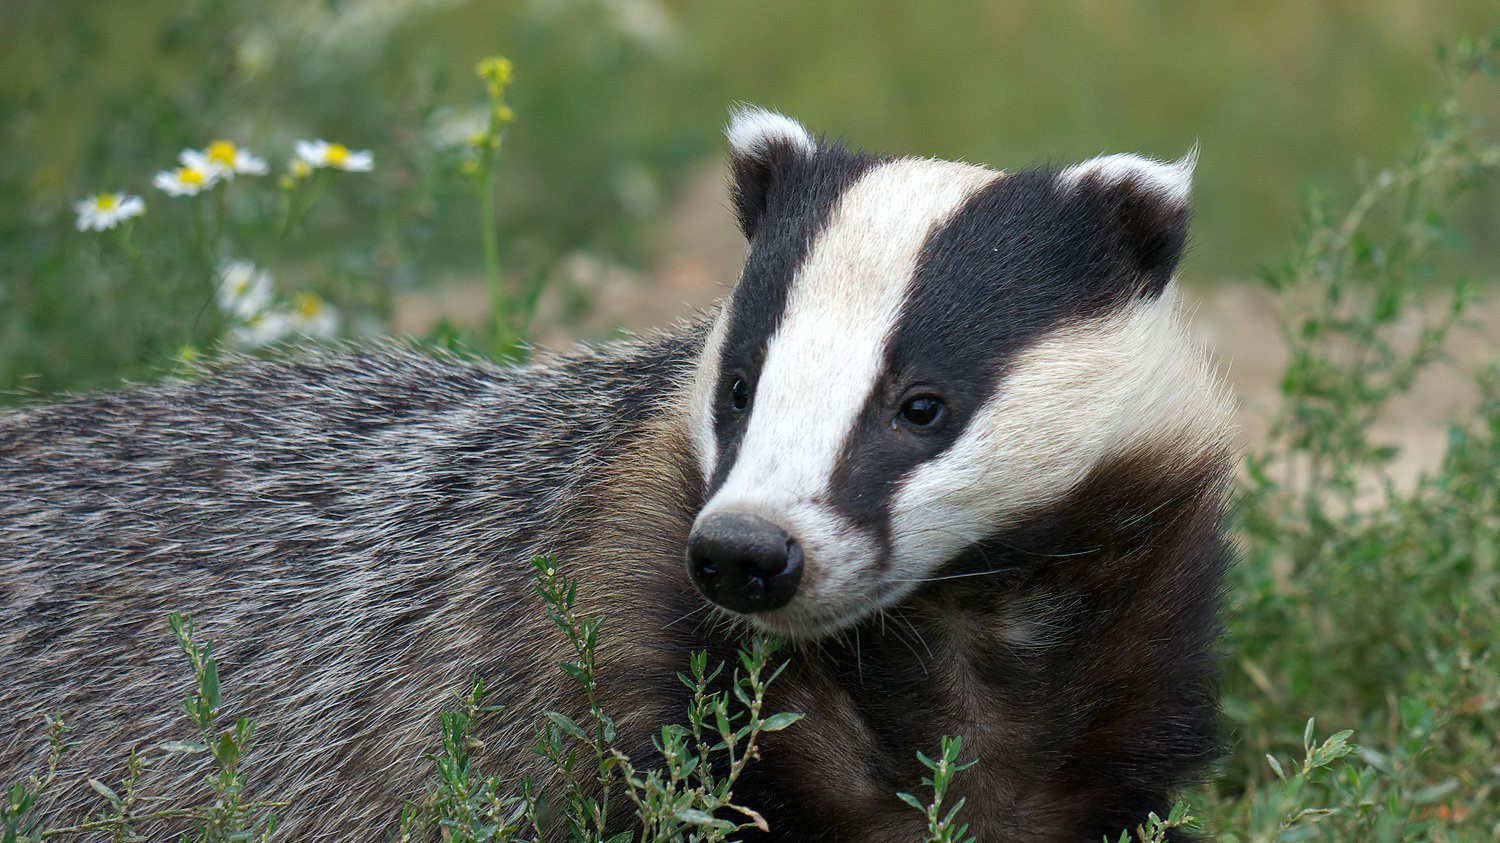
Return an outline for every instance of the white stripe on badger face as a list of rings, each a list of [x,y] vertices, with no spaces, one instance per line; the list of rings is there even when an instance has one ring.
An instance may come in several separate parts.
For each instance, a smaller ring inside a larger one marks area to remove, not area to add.
[[[690,418],[694,420],[692,433],[699,465],[705,484],[710,482],[717,467],[717,440],[714,428],[714,402],[719,394],[718,386],[721,376],[719,370],[731,317],[731,299],[725,298],[707,336],[696,368],[689,400]]]
[[[698,518],[726,511],[755,513],[782,526],[801,542],[806,560],[802,583],[791,605],[775,614],[791,619],[817,606],[835,606],[842,615],[852,613],[846,601],[866,591],[856,582],[876,551],[873,537],[861,533],[838,517],[826,495],[838,458],[882,372],[887,343],[898,320],[924,243],[933,230],[948,221],[972,196],[1000,175],[980,167],[932,160],[906,159],[879,165],[860,178],[844,194],[793,280],[779,328],[769,341],[737,460],[723,483]],[[712,416],[705,399],[699,399],[698,448],[712,450]],[[710,335],[710,350],[724,339]],[[717,335],[728,317],[721,313]]]
[[[955,554],[1025,516],[1062,499],[1104,458],[1154,446],[1185,460],[1228,446],[1230,404],[1225,389],[1181,316],[1174,283],[1155,299],[1133,301],[1121,311],[1096,321],[1071,325],[1043,338],[1016,357],[991,399],[973,417],[958,440],[938,458],[919,466],[910,474],[892,503],[893,580],[906,581],[884,599],[894,603]]]

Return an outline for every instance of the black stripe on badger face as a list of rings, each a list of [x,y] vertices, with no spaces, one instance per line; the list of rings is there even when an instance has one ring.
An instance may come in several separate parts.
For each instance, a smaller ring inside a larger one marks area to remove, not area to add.
[[[832,498],[849,521],[882,534],[882,562],[888,561],[890,504],[899,481],[918,465],[936,457],[958,440],[978,409],[990,400],[1017,352],[1062,325],[1087,323],[1128,305],[1134,298],[1159,296],[1171,278],[1186,236],[1187,207],[1162,204],[1143,184],[1111,185],[1092,178],[1082,186],[1052,170],[1036,169],[1003,176],[975,194],[957,214],[925,243],[903,305],[900,320],[887,345],[881,377],[870,395],[832,478]],[[920,427],[907,423],[902,412],[906,403],[936,400],[942,405],[935,423]]]
[[[730,131],[738,160],[748,148],[772,189],[737,189],[738,212],[755,241],[742,282],[711,331],[692,393],[695,436],[710,494],[694,528],[689,567],[705,595],[779,633],[809,637],[840,628],[902,598],[947,560],[1028,513],[1059,499],[1105,456],[1167,434],[1185,448],[1213,426],[1218,390],[1200,356],[1183,334],[1167,287],[1185,235],[1188,165],[1168,165],[1133,156],[1109,156],[1064,170],[1003,175],[968,165],[917,159],[871,159],[816,144],[792,121],[760,112],[757,133]],[[903,414],[913,398],[941,402],[940,417],[929,425],[931,404]]]

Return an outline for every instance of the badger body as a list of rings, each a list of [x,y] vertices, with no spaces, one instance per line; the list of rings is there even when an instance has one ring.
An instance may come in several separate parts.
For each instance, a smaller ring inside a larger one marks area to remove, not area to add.
[[[509,368],[395,350],[327,351],[229,366],[198,379],[35,407],[0,418],[0,759],[0,781],[14,780],[42,763],[41,715],[62,715],[77,729],[51,809],[97,808],[85,778],[118,779],[128,750],[182,737],[180,658],[164,642],[162,615],[183,610],[215,641],[228,712],[261,724],[247,773],[255,797],[291,801],[280,826],[289,840],[380,839],[404,799],[420,794],[440,711],[471,676],[482,676],[506,710],[476,727],[491,768],[528,773],[532,721],[541,710],[578,711],[578,687],[552,667],[567,647],[532,592],[531,556],[550,554],[579,582],[580,613],[602,618],[599,691],[633,757],[648,760],[656,727],[682,719],[688,699],[675,676],[694,650],[725,660],[757,629],[785,637],[788,662],[768,704],[808,718],[768,737],[735,793],[770,821],[769,841],[919,840],[926,823],[894,794],[920,789],[918,751],[933,752],[941,735],[962,735],[972,768],[956,781],[979,840],[1097,841],[1166,808],[1175,789],[1198,778],[1218,751],[1213,653],[1226,548],[1220,519],[1229,460],[1224,392],[1183,327],[1170,282],[1185,238],[1190,164],[1113,155],[1065,168],[1000,173],[965,164],[867,155],[815,138],[789,118],[748,109],[729,128],[735,210],[752,246],[739,282],[715,312],[667,333]],[[178,799],[200,784],[202,769],[178,759],[146,775],[147,792]]]

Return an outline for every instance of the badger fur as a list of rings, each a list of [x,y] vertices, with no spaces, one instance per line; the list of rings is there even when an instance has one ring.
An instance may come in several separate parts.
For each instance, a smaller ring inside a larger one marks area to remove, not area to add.
[[[753,628],[784,636],[790,665],[771,691],[773,709],[805,712],[802,724],[771,735],[735,793],[770,821],[769,841],[920,840],[924,821],[894,796],[920,786],[917,751],[933,752],[941,735],[962,735],[973,767],[956,781],[980,841],[1096,841],[1163,809],[1217,754],[1214,646],[1226,549],[1221,520],[1229,455],[1224,391],[1185,329],[1171,280],[1185,241],[1191,164],[1115,154],[1068,167],[999,172],[965,164],[864,154],[815,137],[787,117],[748,108],[730,126],[733,206],[752,247],[738,283],[713,315],[664,334],[506,368],[397,350],[327,351],[232,365],[198,379],[52,403],[0,418],[0,781],[13,781],[42,764],[41,715],[61,714],[77,729],[51,809],[97,810],[85,778],[118,779],[129,750],[184,736],[181,659],[164,640],[164,613],[186,611],[216,641],[228,711],[260,722],[258,748],[246,765],[254,797],[289,801],[280,832],[292,840],[379,840],[405,797],[419,795],[439,712],[473,674],[483,676],[507,710],[477,728],[492,768],[522,771],[540,709],[578,710],[577,688],[552,667],[566,649],[531,589],[530,556],[550,553],[578,580],[582,614],[602,617],[600,695],[621,722],[623,747],[644,760],[658,724],[681,721],[687,700],[675,676],[695,649],[726,659]],[[179,758],[146,775],[146,790],[171,799],[201,787],[202,769]]]

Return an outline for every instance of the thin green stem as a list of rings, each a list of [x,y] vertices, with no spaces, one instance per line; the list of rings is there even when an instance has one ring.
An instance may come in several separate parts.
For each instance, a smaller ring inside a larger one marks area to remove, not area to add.
[[[115,230],[115,239],[120,249],[126,255],[137,283],[143,282],[147,278],[140,250],[133,241],[134,221],[129,220]]]
[[[293,195],[298,186],[293,186],[288,188],[283,188],[280,192],[280,206],[276,228],[276,236],[278,240],[284,239],[289,232],[292,219],[293,201]]]
[[[510,326],[512,308],[501,274],[494,181],[494,159],[490,156],[477,180],[480,192],[481,208],[480,223],[486,275],[491,293],[493,347],[497,356],[507,356],[513,349],[514,344]]]
[[[228,184],[215,191],[214,212],[214,227],[212,248],[216,256],[222,254],[223,235],[226,212],[226,199]]]

